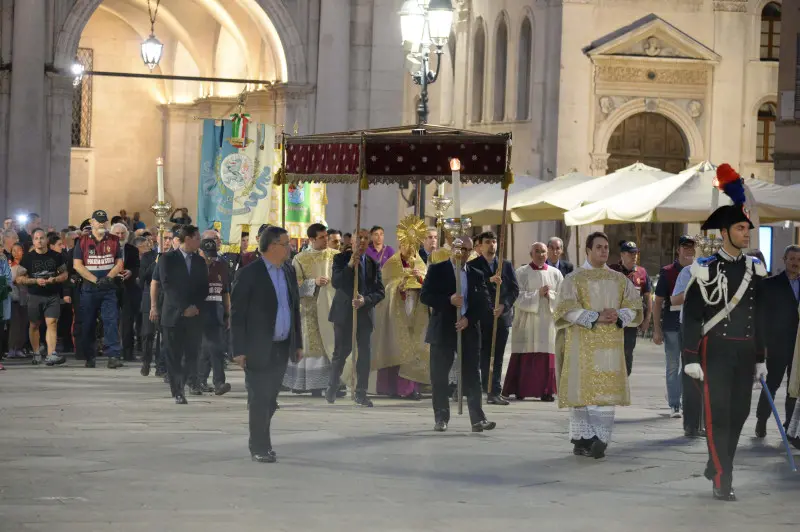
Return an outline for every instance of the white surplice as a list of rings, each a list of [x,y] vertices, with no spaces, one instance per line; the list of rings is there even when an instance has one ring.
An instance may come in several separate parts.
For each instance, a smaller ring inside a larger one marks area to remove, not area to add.
[[[555,354],[556,330],[553,314],[557,294],[564,277],[558,269],[546,265],[541,269],[535,270],[529,264],[515,270],[519,285],[519,295],[514,308],[514,318],[512,327],[511,348],[512,354],[535,353]],[[546,285],[550,287],[549,295],[545,297],[541,296],[539,290]]]

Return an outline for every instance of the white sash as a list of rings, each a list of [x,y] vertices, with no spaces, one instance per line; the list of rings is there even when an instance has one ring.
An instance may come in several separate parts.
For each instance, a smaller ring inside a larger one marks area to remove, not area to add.
[[[739,303],[744,296],[752,278],[753,272],[753,265],[750,260],[746,260],[746,270],[742,281],[736,292],[733,296],[730,301],[726,303],[725,307],[721,310],[707,322],[704,324],[702,332],[703,336],[707,335],[709,331],[721,321],[729,316]]]

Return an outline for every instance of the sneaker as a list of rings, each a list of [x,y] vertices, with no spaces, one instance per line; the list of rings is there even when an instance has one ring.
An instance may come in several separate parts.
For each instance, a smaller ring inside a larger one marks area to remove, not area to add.
[[[40,356],[37,352],[35,355],[34,353],[31,363],[33,365],[39,365],[41,362],[41,354]]]
[[[119,358],[109,357],[107,363],[107,368],[111,369],[115,369],[125,366]]]
[[[66,362],[66,358],[56,353],[52,353],[46,357],[45,361],[45,365],[49,366],[60,365],[64,364]]]
[[[670,417],[674,419],[678,419],[682,417],[681,413],[679,408],[672,408],[672,411]]]
[[[366,393],[362,392],[357,392],[355,395],[354,402],[356,406],[371,408],[373,405],[372,401],[367,397]]]

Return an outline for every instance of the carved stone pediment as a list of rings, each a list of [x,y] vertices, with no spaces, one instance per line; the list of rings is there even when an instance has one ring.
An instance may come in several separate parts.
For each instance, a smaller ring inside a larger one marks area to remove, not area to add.
[[[648,59],[661,60],[674,60],[690,62],[703,62],[718,63],[721,57],[709,48],[660,17],[651,14],[611,33],[591,43],[584,51],[595,62],[607,58],[644,60]]]

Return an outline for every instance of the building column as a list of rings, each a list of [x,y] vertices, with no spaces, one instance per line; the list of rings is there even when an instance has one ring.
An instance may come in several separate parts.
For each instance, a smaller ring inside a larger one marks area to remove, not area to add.
[[[49,210],[46,156],[45,130],[45,79],[44,70],[46,55],[44,28],[48,28],[46,17],[46,0],[15,1],[13,18],[12,65],[7,135],[7,177],[5,211],[38,212],[47,224],[65,223],[67,218],[53,219]]]
[[[350,89],[351,71],[350,67],[351,47],[351,0],[323,0],[320,4],[320,17],[315,120],[313,120],[315,133],[326,133],[347,130],[350,113]],[[352,206],[355,201],[356,189],[354,185],[336,185],[327,188],[328,204],[326,208],[326,220],[331,226],[346,232],[351,232],[356,226],[355,212]],[[364,58],[362,54],[357,54],[357,58]],[[368,68],[369,64],[363,64],[362,68]],[[292,126],[288,123],[287,129]]]
[[[47,110],[47,130],[50,135],[45,149],[49,150],[49,156],[46,160],[47,170],[46,194],[44,198],[47,215],[45,219],[58,228],[63,227],[69,219],[70,191],[71,142],[72,110],[74,93],[73,78],[66,76],[52,75],[48,77],[49,91]]]

